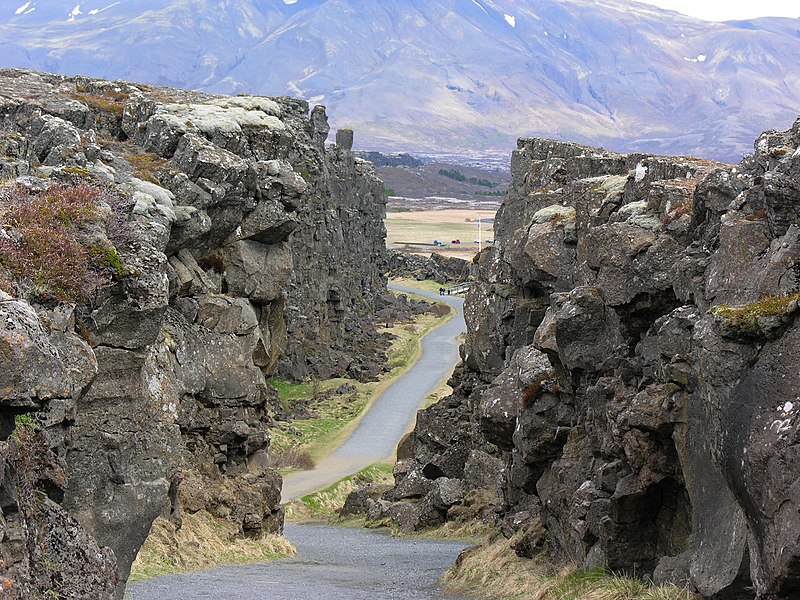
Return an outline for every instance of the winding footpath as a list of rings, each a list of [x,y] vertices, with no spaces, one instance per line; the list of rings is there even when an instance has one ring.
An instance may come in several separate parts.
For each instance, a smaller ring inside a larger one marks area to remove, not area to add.
[[[292,473],[284,479],[282,497],[284,503],[325,488],[339,480],[372,464],[390,459],[395,452],[397,444],[405,433],[413,427],[416,413],[427,395],[436,390],[444,379],[448,377],[459,360],[458,345],[458,336],[465,331],[463,311],[463,298],[455,296],[443,296],[406,287],[390,284],[391,289],[446,303],[456,309],[457,315],[441,327],[427,334],[422,341],[422,355],[412,368],[385,390],[362,419],[358,427],[349,438],[330,455],[319,462],[314,470]]]
[[[287,524],[284,535],[297,546],[298,556],[288,559],[253,565],[230,566],[187,575],[160,577],[129,586],[125,596],[129,600],[179,600],[208,599],[247,600],[260,598],[272,600],[432,600],[441,599],[458,600],[464,597],[445,594],[436,583],[466,545],[456,542],[390,538],[385,532],[320,525]],[[290,475],[284,481],[282,501],[286,502],[323,488],[373,463],[390,459],[404,433],[413,427],[416,412],[428,394],[436,390],[442,381],[449,376],[459,359],[457,338],[465,329],[462,297],[438,295],[390,284],[392,289],[448,303],[456,309],[457,315],[444,325],[426,335],[422,341],[422,356],[414,366],[385,390],[365,415],[352,435],[314,470]]]

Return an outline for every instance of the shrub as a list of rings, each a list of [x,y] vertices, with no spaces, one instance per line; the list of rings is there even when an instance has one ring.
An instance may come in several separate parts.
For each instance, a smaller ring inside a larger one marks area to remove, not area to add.
[[[523,392],[521,399],[521,404],[522,408],[526,409],[530,407],[536,399],[541,391],[544,385],[554,380],[555,379],[554,375],[550,374],[534,380]]]
[[[315,463],[308,452],[295,448],[289,448],[282,452],[270,454],[270,467],[274,469],[287,469],[310,470],[315,469]]]
[[[450,314],[451,310],[448,304],[441,303],[435,303],[432,308],[433,312],[436,317],[441,318]]]
[[[8,232],[0,241],[0,267],[19,285],[23,292],[39,301],[84,301],[99,287],[124,274],[124,268],[118,253],[105,238],[114,231],[117,241],[124,241],[126,234],[124,218],[125,203],[105,190],[82,182],[67,186],[55,186],[37,196],[20,187],[11,189],[0,201],[0,216]],[[89,245],[90,230],[102,229],[101,242]],[[9,284],[3,284],[0,271],[0,284],[4,287]]]
[[[691,215],[693,211],[693,202],[691,198],[680,202],[671,207],[669,211],[667,211],[662,221],[662,228],[666,228],[671,223],[678,220],[685,215]]]
[[[763,221],[768,219],[768,213],[763,209],[759,209],[754,211],[751,215],[745,216],[745,220],[752,221]]]
[[[15,296],[17,293],[16,287],[12,280],[12,278],[5,268],[0,265],[0,290],[7,293],[12,296]]]
[[[214,254],[203,258],[198,261],[198,265],[205,271],[214,271],[215,273],[222,274],[225,272],[225,266],[223,258],[220,255]]]

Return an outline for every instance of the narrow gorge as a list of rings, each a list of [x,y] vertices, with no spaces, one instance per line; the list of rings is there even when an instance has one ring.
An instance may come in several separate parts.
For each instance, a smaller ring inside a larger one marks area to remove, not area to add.
[[[453,393],[418,413],[416,426],[398,445],[393,487],[382,493],[357,492],[371,525],[393,522],[405,534],[450,523],[485,523],[499,532],[518,556],[666,581],[714,600],[790,600],[800,594],[800,463],[798,459],[800,254],[800,119],[789,132],[765,132],[738,166],[693,158],[622,154],[560,141],[521,138],[511,160],[512,183],[494,225],[494,243],[467,265],[440,258],[423,261],[386,252],[385,195],[371,163],[353,156],[353,131],[341,128],[331,144],[325,109],[296,99],[214,95],[121,82],[0,68],[0,598],[119,598],[152,525],[171,543],[198,518],[225,524],[237,537],[255,540],[284,530],[280,475],[271,468],[270,431],[284,409],[268,378],[376,380],[386,369],[387,339],[376,329],[392,311],[386,276],[391,269],[421,278],[448,273],[456,280],[474,278],[464,308],[468,330],[451,383]]]

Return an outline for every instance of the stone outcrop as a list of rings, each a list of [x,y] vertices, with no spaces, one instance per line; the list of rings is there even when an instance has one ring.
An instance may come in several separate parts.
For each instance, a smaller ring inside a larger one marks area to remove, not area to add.
[[[408,253],[393,249],[389,249],[389,275],[393,278],[410,278],[418,280],[432,280],[444,284],[465,283],[477,275],[477,265],[456,257],[448,257],[434,252],[428,257]]]
[[[97,240],[116,264],[112,284],[99,287],[85,302],[55,304],[37,294],[30,282],[0,282],[9,293],[0,298],[0,473],[4,473],[0,559],[15,566],[8,574],[18,598],[45,594],[38,572],[42,558],[21,548],[34,543],[35,530],[22,531],[17,523],[28,514],[7,483],[27,475],[9,456],[15,446],[15,416],[29,412],[46,442],[38,460],[60,465],[62,472],[34,483],[32,493],[46,503],[42,526],[66,527],[72,538],[47,541],[56,549],[64,573],[92,570],[80,597],[105,597],[122,593],[133,560],[157,516],[181,524],[181,513],[204,510],[235,525],[243,537],[282,531],[281,477],[268,467],[269,430],[278,396],[266,381],[283,359],[298,376],[323,372],[359,374],[359,360],[343,357],[382,351],[382,344],[366,325],[349,320],[376,310],[383,290],[383,198],[369,164],[351,157],[345,133],[333,148],[325,150],[328,127],[323,108],[286,98],[227,97],[82,78],[73,79],[17,70],[0,71],[0,178],[8,190],[27,188],[33,193],[80,178],[120,203],[100,206],[100,213],[121,215],[114,229],[108,219]],[[331,351],[307,368],[310,354],[331,341]],[[5,223],[1,234],[12,241],[18,233]],[[0,197],[0,210],[11,196]]]
[[[512,158],[513,183],[495,224],[495,246],[480,255],[480,277],[469,293],[465,310],[469,333],[462,348],[463,364],[452,377],[453,395],[419,414],[416,428],[398,449],[397,486],[371,507],[372,518],[393,517],[409,530],[466,515],[495,522],[512,541],[519,556],[542,553],[582,567],[601,567],[683,584],[709,598],[795,598],[800,588],[799,466],[796,458],[798,397],[797,310],[800,287],[800,120],[789,132],[767,132],[756,141],[754,154],[735,167],[692,159],[618,154],[556,141],[523,138]]]
[[[407,167],[411,169],[416,169],[423,166],[424,162],[418,158],[407,153],[389,154],[384,154],[380,152],[372,151],[357,152],[358,157],[373,163],[377,167]]]

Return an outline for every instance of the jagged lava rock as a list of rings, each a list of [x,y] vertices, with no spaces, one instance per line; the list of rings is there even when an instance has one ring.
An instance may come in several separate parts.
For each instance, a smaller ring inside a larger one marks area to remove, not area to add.
[[[180,512],[204,510],[235,523],[243,536],[282,531],[281,480],[265,460],[277,396],[266,380],[282,363],[295,376],[338,374],[368,377],[376,371],[386,342],[368,322],[386,288],[382,188],[370,164],[354,157],[346,146],[324,147],[328,129],[324,108],[287,98],[229,97],[84,78],[68,78],[19,70],[0,70],[0,178],[37,191],[78,176],[131,200],[127,241],[117,244],[126,274],[97,292],[85,306],[41,306],[7,298],[0,302],[0,357],[0,428],[5,439],[14,427],[14,415],[36,409],[54,452],[66,464],[61,506],[84,532],[77,536],[112,549],[120,571],[116,593],[121,596],[132,563],[155,518],[165,516],[180,524]],[[0,549],[15,548],[16,540],[0,535]],[[101,584],[96,597],[108,592]]]
[[[557,560],[642,575],[686,585],[708,598],[757,598],[788,600],[800,593],[800,522],[797,493],[800,471],[793,448],[797,441],[797,295],[800,290],[800,221],[800,120],[789,132],[766,132],[755,143],[755,153],[734,166],[682,157],[623,155],[552,140],[522,139],[512,157],[513,182],[495,223],[495,246],[479,255],[480,274],[467,299],[465,311],[469,331],[462,349],[463,364],[450,380],[455,393],[419,414],[416,428],[405,443],[398,485],[384,497],[393,501],[411,473],[420,473],[435,483],[443,478],[462,480],[466,494],[481,490],[499,498],[498,520],[505,535],[515,536],[517,553],[526,557],[545,550]],[[488,455],[479,478],[468,478],[463,456]],[[391,516],[393,507],[385,500],[380,513]],[[448,510],[448,519],[461,513],[457,503]],[[447,454],[463,457],[457,464],[445,460]]]

